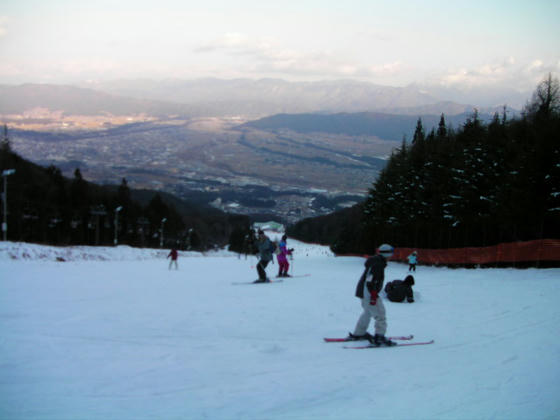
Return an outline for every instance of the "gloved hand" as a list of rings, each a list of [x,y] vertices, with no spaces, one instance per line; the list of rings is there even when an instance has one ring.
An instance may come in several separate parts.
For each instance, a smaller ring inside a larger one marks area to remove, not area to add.
[[[374,290],[370,292],[370,305],[376,305],[378,296],[378,292]]]

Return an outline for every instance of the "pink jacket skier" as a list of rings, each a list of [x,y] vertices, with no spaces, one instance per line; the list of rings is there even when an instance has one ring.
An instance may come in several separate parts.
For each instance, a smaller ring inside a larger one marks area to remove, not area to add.
[[[279,266],[279,270],[278,277],[289,277],[288,272],[290,265],[287,258],[288,255],[291,255],[293,249],[287,249],[287,245],[286,241],[287,239],[287,235],[283,235],[281,240],[278,245],[279,251],[277,255],[277,259]]]

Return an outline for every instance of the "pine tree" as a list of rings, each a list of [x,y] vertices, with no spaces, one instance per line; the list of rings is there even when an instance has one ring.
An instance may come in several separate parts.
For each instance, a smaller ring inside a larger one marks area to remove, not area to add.
[[[128,206],[131,200],[130,193],[130,191],[126,178],[122,178],[121,183],[118,189],[118,196],[119,204],[123,206]]]
[[[443,138],[447,137],[447,128],[445,122],[444,114],[442,112],[438,126],[437,135],[438,138]]]
[[[8,134],[8,129],[6,124],[4,124],[4,127],[2,139],[0,146],[0,150],[7,153],[11,152],[11,146]]]

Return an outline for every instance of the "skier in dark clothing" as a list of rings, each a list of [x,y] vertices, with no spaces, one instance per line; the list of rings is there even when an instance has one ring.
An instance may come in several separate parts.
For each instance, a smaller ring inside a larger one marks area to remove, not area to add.
[[[353,333],[349,334],[349,338],[355,340],[361,340],[366,339],[376,346],[391,346],[396,344],[385,337],[387,326],[385,308],[379,293],[383,288],[385,268],[387,264],[387,259],[391,257],[393,253],[393,247],[387,244],[384,244],[379,247],[378,252],[375,256],[368,258],[365,263],[365,269],[357,285],[355,296],[360,298],[363,311],[357,323]],[[367,332],[372,317],[375,321],[375,335],[373,336]]]
[[[403,302],[405,299],[410,303],[414,302],[414,299],[412,287],[415,284],[413,275],[409,275],[403,280],[394,280],[387,283],[384,290],[385,290],[388,299],[393,302]]]
[[[267,278],[265,270],[269,262],[273,260],[273,255],[272,255],[274,248],[272,243],[262,230],[259,230],[258,235],[258,239],[257,244],[259,255],[259,261],[257,265],[257,270],[259,279],[254,282],[256,283],[268,282],[271,281]]]
[[[172,248],[170,252],[167,257],[167,258],[171,258],[169,265],[169,271],[170,269],[171,271],[172,265],[174,265],[176,270],[178,270],[178,261],[177,263],[178,257],[178,252],[176,248]]]

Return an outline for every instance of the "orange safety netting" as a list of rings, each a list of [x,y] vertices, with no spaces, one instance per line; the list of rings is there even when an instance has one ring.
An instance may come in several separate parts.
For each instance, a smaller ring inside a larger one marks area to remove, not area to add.
[[[494,246],[441,249],[396,248],[391,260],[402,261],[407,262],[407,258],[413,251],[417,251],[419,264],[449,265],[458,264],[482,264],[545,261],[560,261],[560,239],[544,239],[531,241],[499,244]]]

